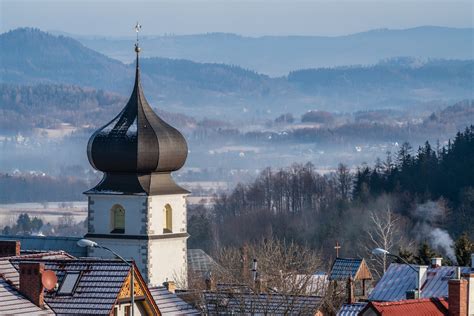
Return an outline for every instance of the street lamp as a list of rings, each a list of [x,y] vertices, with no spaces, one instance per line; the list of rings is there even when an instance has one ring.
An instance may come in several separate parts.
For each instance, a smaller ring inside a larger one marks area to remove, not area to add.
[[[134,316],[134,270],[133,263],[131,263],[127,261],[121,256],[109,248],[98,244],[97,242],[87,239],[80,239],[80,240],[76,242],[79,247],[88,248],[100,248],[108,251],[113,254],[126,264],[131,268],[131,315]]]
[[[394,257],[400,260],[406,264],[413,270],[417,273],[418,277],[418,298],[421,298],[421,282],[420,269],[416,269],[414,266],[409,263],[404,259],[397,255],[393,254],[386,250],[381,248],[376,248],[372,250],[372,254],[375,255],[384,255]]]

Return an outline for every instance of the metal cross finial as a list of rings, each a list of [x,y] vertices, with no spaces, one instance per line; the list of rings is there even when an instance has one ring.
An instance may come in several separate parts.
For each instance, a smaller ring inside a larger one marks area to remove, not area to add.
[[[140,51],[141,50],[139,46],[139,39],[138,34],[142,27],[138,22],[138,20],[135,27],[135,30],[137,34],[137,36],[135,46],[135,50],[137,54],[137,58],[138,58],[138,54]],[[138,64],[137,62],[137,66],[138,68]],[[138,59],[137,60],[138,62]]]
[[[135,30],[137,34],[137,44],[139,40],[138,38],[138,34],[142,27],[143,26],[139,24],[137,20],[137,22],[135,26]]]
[[[338,241],[336,241],[336,246],[334,247],[336,250],[336,258],[340,257],[339,256],[339,250],[341,247]]]

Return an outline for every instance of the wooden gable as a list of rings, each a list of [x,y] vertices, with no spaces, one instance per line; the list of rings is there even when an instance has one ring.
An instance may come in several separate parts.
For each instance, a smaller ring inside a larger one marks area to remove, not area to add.
[[[369,269],[367,263],[366,265],[365,259],[362,259],[362,261],[356,274],[354,280],[372,280],[373,278],[371,273]]]
[[[148,315],[155,315],[159,316],[161,313],[146,284],[144,280],[135,265],[133,267],[135,272],[134,277],[134,298],[136,302],[142,302],[142,305]],[[121,288],[117,297],[116,304],[120,304],[120,302],[131,302],[131,271],[130,271],[123,284]]]

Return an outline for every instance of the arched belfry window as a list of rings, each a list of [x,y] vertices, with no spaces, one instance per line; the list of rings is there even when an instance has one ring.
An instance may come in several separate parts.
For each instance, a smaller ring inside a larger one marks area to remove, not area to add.
[[[172,233],[172,209],[170,205],[168,204],[166,204],[163,211],[163,221],[164,219],[163,226],[163,233]]]
[[[112,207],[111,212],[111,218],[112,228],[111,233],[124,233],[125,231],[125,211],[124,209],[121,205],[117,204]]]

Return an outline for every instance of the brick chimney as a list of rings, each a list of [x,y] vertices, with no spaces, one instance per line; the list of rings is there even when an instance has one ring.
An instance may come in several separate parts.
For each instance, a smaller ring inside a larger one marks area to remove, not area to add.
[[[206,286],[206,290],[209,291],[215,291],[217,290],[217,286],[215,278],[210,272],[205,281]]]
[[[266,293],[267,291],[267,284],[266,280],[264,280],[260,278],[258,278],[255,282],[255,288],[258,294],[259,293]]]
[[[468,281],[460,277],[460,268],[457,266],[455,278],[448,281],[448,298],[449,312],[449,316],[467,316],[467,308],[468,296],[467,289]]]
[[[346,289],[347,299],[347,304],[354,304],[355,302],[354,285],[354,281],[351,276],[347,279]]]
[[[0,240],[0,258],[3,257],[19,256],[20,254],[20,241],[14,240]]]
[[[175,293],[176,287],[176,285],[174,281],[167,281],[163,283],[163,284],[169,292],[174,293]]]
[[[438,257],[433,257],[435,258],[431,258],[431,266],[429,267],[434,268],[441,267],[442,263],[442,259],[444,258]]]
[[[20,286],[19,291],[27,298],[40,308],[44,308],[44,291],[42,283],[42,274],[44,271],[44,263],[19,263],[19,276]]]
[[[249,261],[248,252],[249,248],[247,244],[245,244],[240,248],[241,256],[241,272],[242,280],[244,283],[249,281],[250,280]]]

